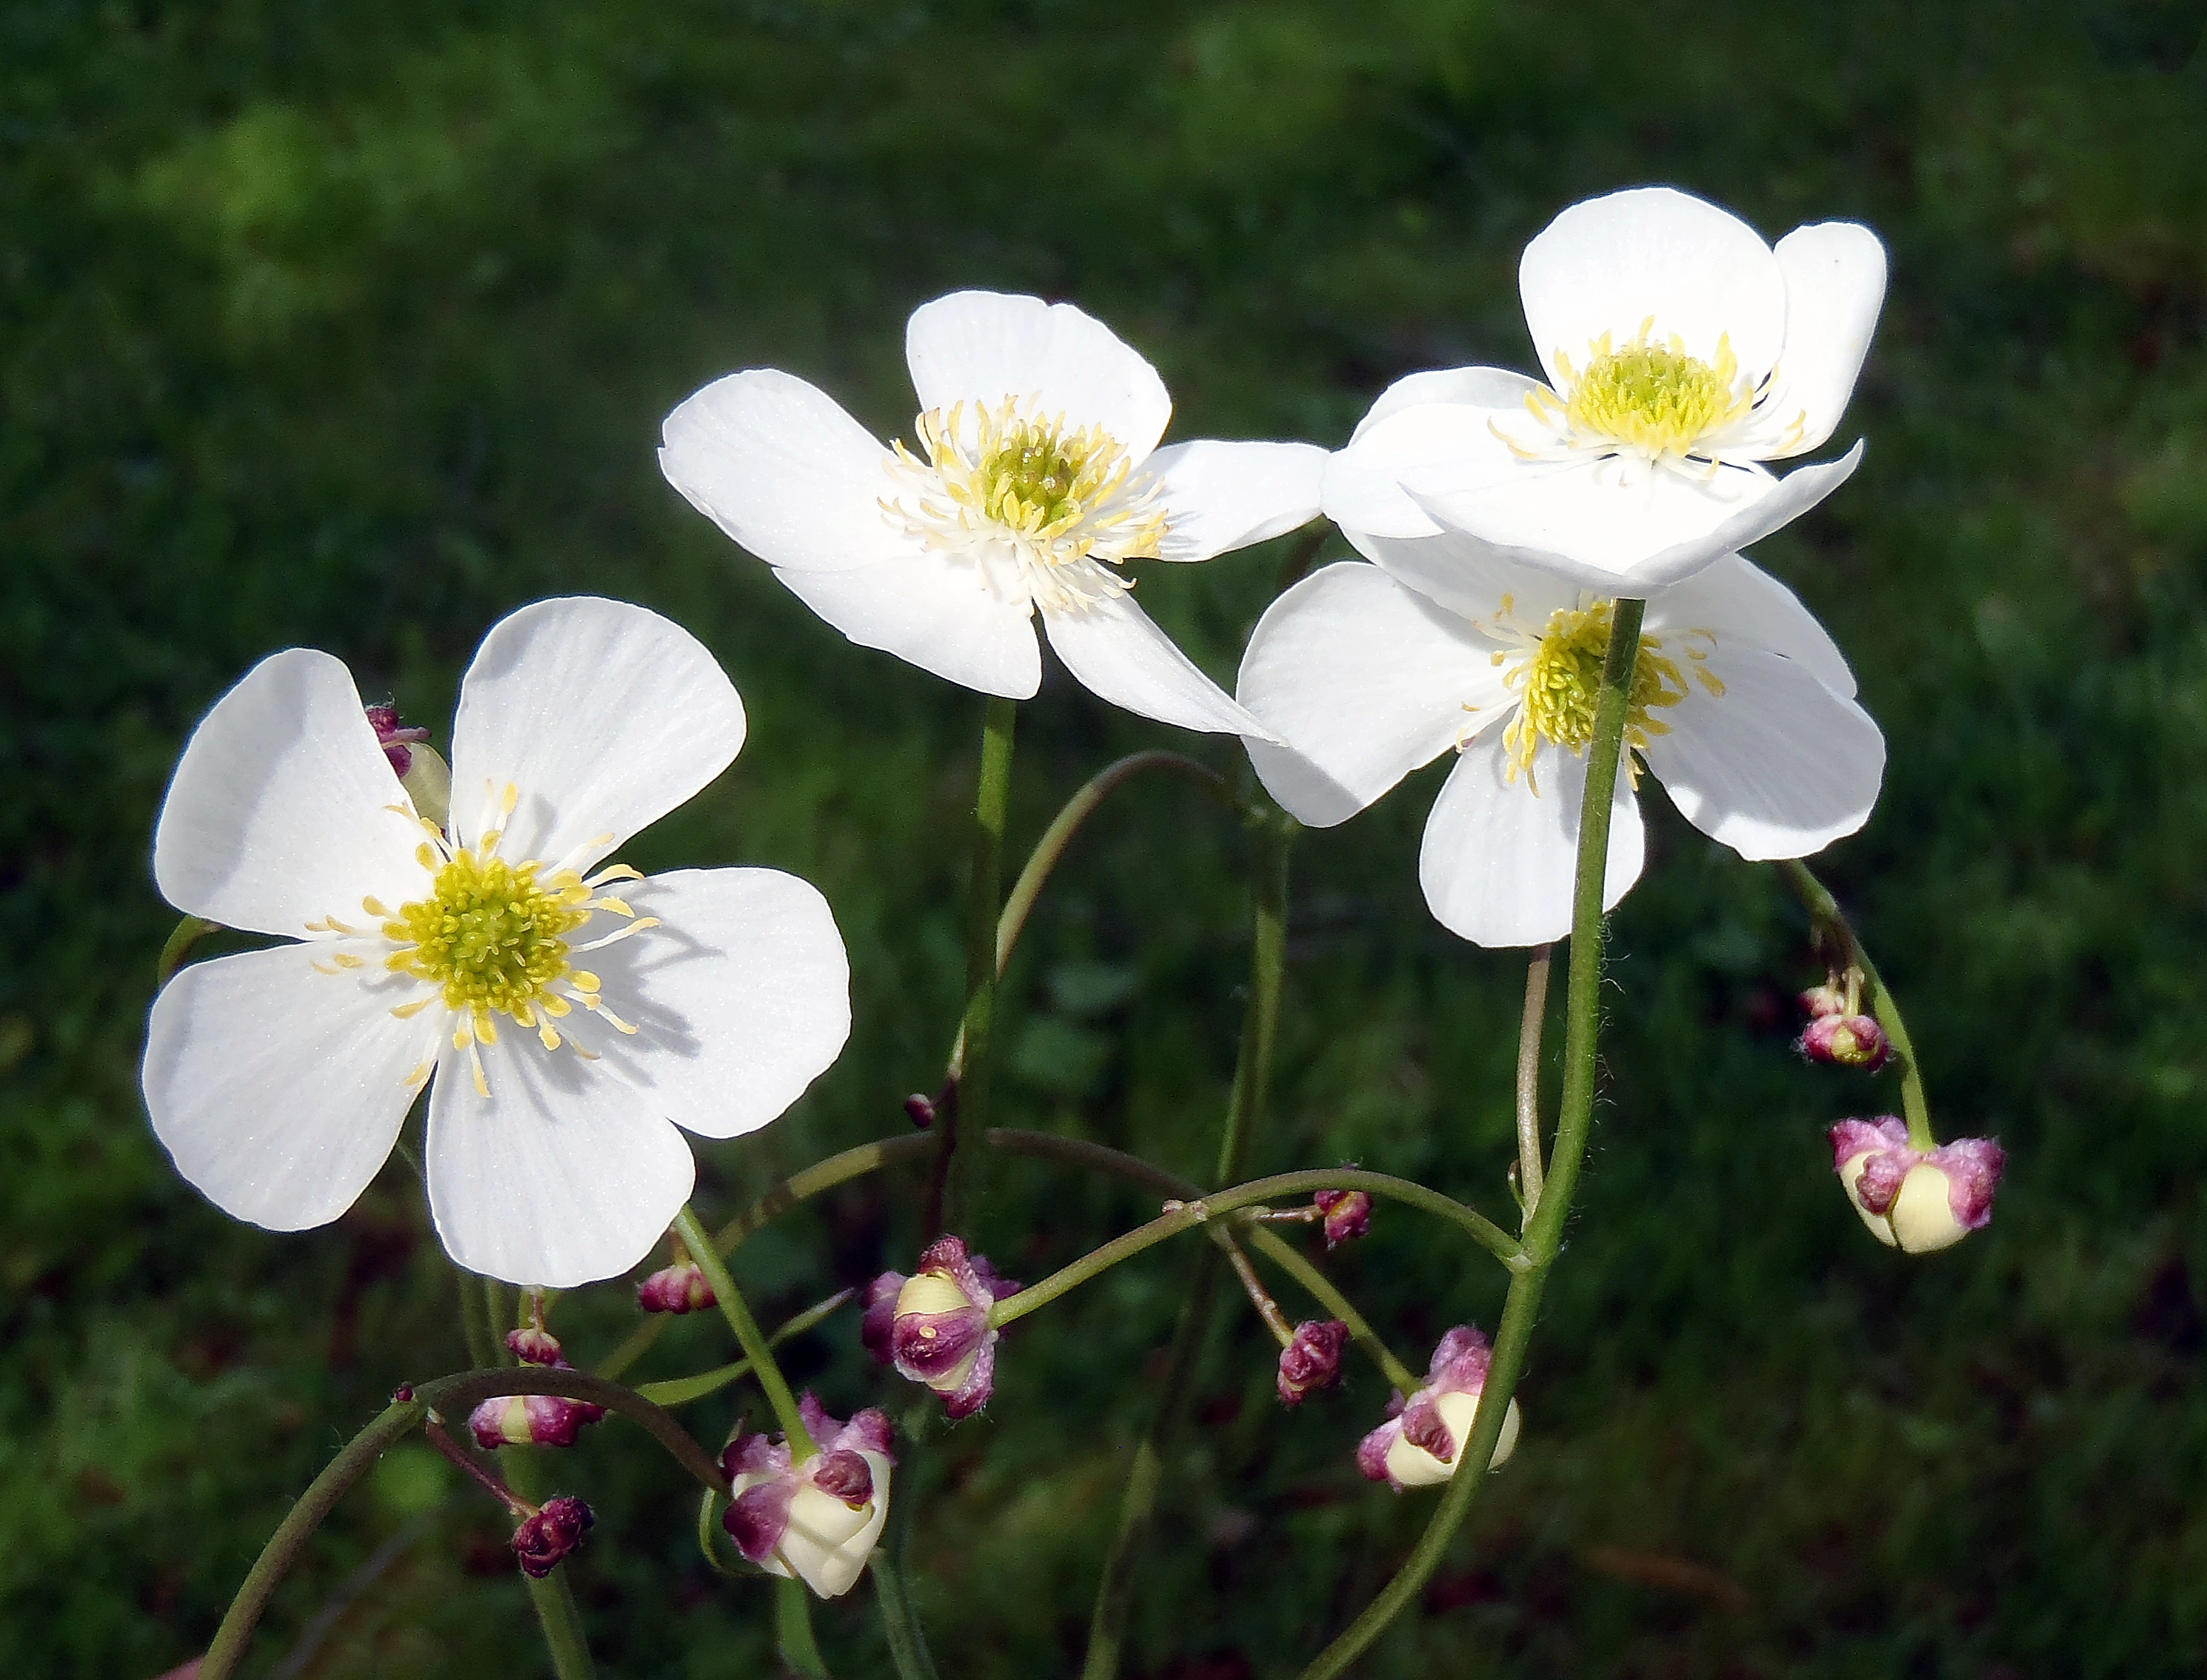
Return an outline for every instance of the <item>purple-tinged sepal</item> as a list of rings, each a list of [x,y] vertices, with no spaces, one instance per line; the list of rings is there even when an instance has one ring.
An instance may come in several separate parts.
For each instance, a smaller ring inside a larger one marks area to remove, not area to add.
[[[1861,1013],[1825,1013],[1814,1015],[1795,1045],[1804,1059],[1824,1063],[1858,1067],[1872,1073],[1883,1067],[1891,1055],[1891,1043],[1875,1019]]]
[[[1297,1406],[1310,1394],[1339,1381],[1343,1353],[1349,1336],[1348,1326],[1340,1320],[1305,1321],[1296,1325],[1290,1344],[1280,1352],[1276,1389],[1283,1404]]]
[[[564,1360],[562,1344],[556,1336],[540,1326],[525,1326],[508,1332],[504,1339],[508,1351],[522,1364],[550,1368],[571,1368]]]
[[[1923,1151],[1911,1146],[1905,1121],[1887,1115],[1875,1120],[1845,1120],[1830,1128],[1835,1170],[1863,1223],[1881,1242],[1911,1253],[1929,1253],[1949,1247],[1989,1222],[1995,1194],[2005,1166],[2005,1151],[1990,1139],[1964,1139]]]
[[[691,1260],[658,1270],[639,1282],[636,1288],[638,1305],[644,1312],[683,1315],[717,1306],[717,1298],[702,1268]]]
[[[885,1356],[901,1375],[943,1396],[949,1417],[960,1420],[983,1408],[992,1394],[997,1330],[990,1324],[990,1309],[996,1300],[1017,1292],[1019,1284],[999,1276],[984,1257],[970,1254],[960,1238],[945,1235],[922,1253],[918,1270],[908,1277],[885,1273],[869,1288],[861,1336],[877,1358]]]
[[[1397,1490],[1444,1482],[1453,1475],[1474,1424],[1491,1360],[1491,1347],[1484,1335],[1471,1326],[1457,1326],[1443,1336],[1431,1362],[1426,1383],[1406,1398],[1397,1395],[1390,1401],[1387,1421],[1365,1437],[1356,1453],[1360,1470],[1369,1480],[1386,1481]],[[1499,1468],[1513,1452],[1520,1432],[1521,1414],[1513,1397],[1505,1413],[1490,1468]]]
[[[830,1599],[848,1591],[863,1570],[886,1521],[893,1466],[888,1420],[870,1408],[844,1423],[828,1415],[809,1391],[800,1399],[800,1413],[820,1451],[796,1464],[785,1440],[770,1441],[763,1434],[741,1438],[723,1451],[722,1466],[730,1479],[733,1496],[721,1523],[747,1560],[771,1574],[801,1580],[817,1596]]]
[[[1343,1242],[1368,1235],[1373,1206],[1371,1196],[1362,1190],[1321,1190],[1314,1193],[1313,1201],[1322,1216],[1322,1229],[1329,1251]]]
[[[583,1536],[595,1523],[594,1513],[580,1498],[563,1495],[549,1500],[536,1512],[524,1518],[511,1537],[511,1545],[523,1571],[533,1578],[542,1579],[579,1545]]]

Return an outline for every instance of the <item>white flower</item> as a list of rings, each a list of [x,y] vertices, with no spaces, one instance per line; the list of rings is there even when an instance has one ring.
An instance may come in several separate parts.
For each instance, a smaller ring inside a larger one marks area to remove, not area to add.
[[[1581,592],[1550,572],[1498,564],[1467,540],[1448,535],[1376,544],[1390,570],[1349,561],[1325,567],[1280,597],[1259,623],[1241,671],[1239,697],[1289,744],[1248,744],[1256,768],[1273,798],[1304,823],[1330,827],[1374,802],[1411,770],[1453,748],[1458,756],[1426,822],[1420,877],[1432,913],[1452,931],[1484,946],[1528,946],[1569,932],[1587,742],[1615,602]],[[1788,589],[1742,558],[1732,555],[1652,598],[1647,609],[1626,734],[1629,748],[1662,780],[1678,810],[1701,830],[1753,860],[1804,856],[1862,826],[1875,803],[1885,759],[1881,733],[1851,697],[1855,685],[1839,650]],[[1630,755],[1618,781],[1606,875],[1605,908],[1620,900],[1642,867],[1642,833]]]
[[[779,580],[856,644],[884,649],[952,681],[993,696],[1028,698],[1041,681],[1035,613],[1062,662],[1092,692],[1136,714],[1197,730],[1263,733],[1135,605],[1123,567],[1133,559],[1194,562],[1287,532],[1316,516],[1326,452],[1306,444],[1194,441],[1157,449],[1172,404],[1154,368],[1106,327],[1074,307],[1025,296],[966,290],[922,305],[907,326],[907,359],[920,405],[914,447],[885,448],[828,396],[792,375],[765,368],[730,374],[697,392],[667,417],[660,464],[670,481],[733,538],[773,566]]]
[[[1877,236],[1858,224],[1826,223],[1798,228],[1773,248],[1730,212],[1668,188],[1619,192],[1568,208],[1526,248],[1519,274],[1525,317],[1548,384],[1492,368],[1413,374],[1385,392],[1326,472],[1324,509],[1351,536],[1408,538],[1457,530],[1497,556],[1547,569],[1591,589],[1638,595],[1683,578],[1779,529],[1836,489],[1857,465],[1863,449],[1778,478],[1761,463],[1811,451],[1830,436],[1845,408],[1883,301],[1887,259]]]
[[[828,906],[808,883],[770,869],[691,870],[646,879],[602,861],[637,831],[699,791],[732,762],[745,734],[739,697],[707,650],[679,626],[635,606],[589,598],[542,601],[511,614],[487,635],[464,681],[453,737],[451,832],[422,818],[392,771],[344,665],[326,653],[296,649],[266,659],[218,702],[188,743],[159,818],[155,876],[172,905],[227,926],[297,941],[183,969],[154,1001],[141,1079],[153,1127],[183,1176],[231,1215],[273,1229],[302,1229],[337,1218],[378,1172],[422,1083],[431,1080],[424,1167],[436,1229],[461,1265],[519,1283],[562,1287],[620,1273],[644,1257],[691,1193],[695,1165],[677,1125],[708,1138],[733,1138],[773,1121],[835,1059],[848,1033],[848,965]]]

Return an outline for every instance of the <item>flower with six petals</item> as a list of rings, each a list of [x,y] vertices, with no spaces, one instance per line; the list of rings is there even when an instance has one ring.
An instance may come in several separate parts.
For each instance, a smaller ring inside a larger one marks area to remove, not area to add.
[[[430,1084],[423,1167],[436,1229],[462,1266],[523,1284],[564,1287],[624,1272],[648,1253],[691,1193],[695,1166],[680,1130],[727,1139],[776,1118],[839,1054],[849,1028],[847,959],[827,902],[808,883],[772,869],[717,869],[645,877],[604,860],[631,836],[709,784],[742,745],[745,718],[736,691],[701,643],[655,613],[607,600],[577,597],[527,606],[493,627],[464,679],[452,739],[453,796],[449,829],[424,820],[396,779],[344,665],[326,653],[296,649],[266,659],[216,704],[185,747],[158,825],[154,872],[164,895],[182,911],[285,942],[186,967],[161,991],[152,1011],[141,1084],[155,1131],[184,1177],[232,1216],[282,1231],[324,1224],[345,1211],[382,1165],[422,1084]]]
[[[1192,441],[1157,448],[1172,404],[1154,368],[1106,327],[1071,304],[966,290],[922,305],[908,323],[906,353],[919,404],[915,445],[886,449],[824,392],[777,369],[747,369],[706,386],[667,416],[660,462],[669,481],[818,614],[859,645],[878,648],[970,689],[1014,699],[1033,696],[1042,676],[1034,615],[1068,669],[1099,697],[1157,720],[1213,732],[1264,733],[1135,604],[1124,568],[1133,560],[1195,562],[1287,532],[1316,515],[1325,451],[1303,443]]]
[[[1887,265],[1881,242],[1859,224],[1827,223],[1797,228],[1772,248],[1738,217],[1672,188],[1622,190],[1569,207],[1527,246],[1519,271],[1525,317],[1547,383],[1491,367],[1411,374],[1383,393],[1325,474],[1324,509],[1364,552],[1366,536],[1404,540],[1457,531],[1488,556],[1543,568],[1602,594],[1641,595],[1683,578],[1779,529],[1836,489],[1860,461],[1861,444],[1837,460],[1776,476],[1762,463],[1809,452],[1830,437],[1846,406],[1882,303]]]

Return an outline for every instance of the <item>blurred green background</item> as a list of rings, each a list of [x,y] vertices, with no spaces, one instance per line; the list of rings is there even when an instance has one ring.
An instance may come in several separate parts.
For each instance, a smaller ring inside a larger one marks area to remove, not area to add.
[[[1519,246],[1565,202],[1624,184],[1669,180],[1737,207],[1773,237],[1805,220],[1862,218],[1890,242],[1892,295],[1845,432],[1873,443],[1837,499],[1758,551],[1833,627],[1892,747],[1879,814],[1823,864],[1909,1010],[1944,1130],[1998,1134],[2013,1164],[1989,1231],[1912,1264],[1873,1244],[1839,1196],[1820,1127],[1895,1104],[1892,1084],[1796,1062],[1788,993],[1815,977],[1801,918],[1771,875],[1714,850],[1653,797],[1652,867],[1617,919],[1606,1108],[1524,1391],[1528,1432],[1420,1606],[1367,1659],[1371,1675],[2175,1677],[2207,1653],[2207,1404],[2204,1404],[2207,746],[2207,54],[2185,0],[1821,6],[1012,0],[7,3],[0,17],[0,1674],[136,1680],[194,1655],[286,1503],[396,1383],[464,1363],[450,1281],[403,1167],[327,1230],[279,1238],[229,1223],[176,1180],[146,1127],[135,1079],[154,954],[172,919],[149,884],[150,825],[183,734],[251,661],[285,644],[324,646],[443,736],[460,667],[497,614],[547,592],[590,589],[653,604],[702,635],[745,694],[751,743],[715,788],[630,848],[638,865],[742,859],[798,870],[828,893],[853,954],[858,1025],[848,1054],[785,1121],[699,1155],[709,1216],[824,1151],[903,1128],[898,1098],[937,1078],[960,990],[958,896],[980,702],[824,629],[663,485],[651,456],[662,413],[710,376],[771,363],[822,383],[884,435],[910,429],[901,326],[915,302],[965,284],[1074,296],[1156,360],[1179,403],[1173,435],[1344,437],[1373,392],[1413,368],[1528,359],[1513,281]],[[1253,1153],[1259,1170],[1357,1158],[1502,1210],[1520,959],[1439,933],[1415,888],[1415,849],[1437,768],[1354,823],[1301,844],[1278,1101]],[[1247,944],[1241,837],[1181,785],[1157,783],[1107,809],[1046,899],[1013,974],[1002,1115],[1205,1168],[1230,1072]],[[951,1679],[1068,1673],[1188,1256],[1168,1250],[1020,1326],[988,1414],[937,1439],[918,1484],[921,1608]],[[1385,1578],[1432,1505],[1361,1483],[1349,1456],[1385,1395],[1368,1372],[1289,1416],[1269,1399],[1271,1344],[1246,1312],[1221,1326],[1139,1592],[1129,1671],[1195,1680],[1291,1672]],[[411,1540],[289,1676],[533,1676],[545,1669],[496,1512],[410,1447],[347,1502],[276,1601],[249,1672],[267,1675],[332,1593],[394,1534]],[[768,1593],[704,1570],[680,1474],[615,1422],[546,1470],[601,1516],[571,1575],[607,1673],[699,1680],[774,1671]],[[793,1214],[737,1257],[769,1316],[912,1256],[915,1181],[902,1171]],[[1449,1323],[1495,1315],[1501,1274],[1442,1230],[1391,1209],[1336,1271],[1415,1364]],[[1136,1197],[1033,1163],[1001,1164],[977,1235],[1008,1270],[1031,1278],[1143,1215]],[[1014,851],[1107,756],[1173,739],[1055,678],[1021,718]],[[1286,545],[1146,577],[1150,608],[1227,679]],[[848,1313],[793,1351],[833,1409],[909,1402],[859,1357]],[[817,1618],[839,1676],[888,1671],[864,1590]],[[563,1301],[557,1323],[584,1363],[634,1322],[619,1284]],[[637,1374],[670,1376],[728,1357],[716,1324],[685,1320]],[[690,1415],[715,1441],[736,1404],[723,1394]]]

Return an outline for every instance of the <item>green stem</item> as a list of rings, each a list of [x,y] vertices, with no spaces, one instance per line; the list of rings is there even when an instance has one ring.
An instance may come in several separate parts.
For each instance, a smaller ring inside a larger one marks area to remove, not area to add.
[[[1778,867],[1809,912],[1822,942],[1835,942],[1840,954],[1862,973],[1868,989],[1873,1013],[1889,1040],[1902,1080],[1902,1103],[1912,1148],[1926,1151],[1937,1147],[1919,1066],[1904,1019],[1894,998],[1833,896],[1800,860],[1779,860]]]
[[[991,1324],[1000,1328],[1044,1306],[1117,1264],[1215,1217],[1285,1197],[1304,1197],[1320,1189],[1361,1189],[1437,1213],[1463,1229],[1514,1271],[1526,1270],[1532,1262],[1516,1240],[1492,1222],[1446,1196],[1409,1181],[1359,1169],[1305,1169],[1253,1181],[1169,1208],[1157,1218],[1103,1245],[1038,1282],[996,1303],[990,1312]]]
[[[1604,886],[1612,799],[1621,757],[1644,601],[1618,601],[1588,751],[1588,775],[1581,816],[1565,1008],[1564,1085],[1547,1181],[1525,1237],[1530,1263],[1511,1280],[1472,1431],[1427,1528],[1403,1565],[1363,1612],[1304,1670],[1299,1680],[1331,1680],[1344,1672],[1420,1593],[1445,1555],[1484,1482],[1524,1364],[1548,1271],[1555,1261],[1590,1131],[1598,1067]]]
[[[1219,1280],[1218,1251],[1201,1256],[1176,1323],[1157,1407],[1138,1449],[1122,1499],[1120,1522],[1104,1563],[1095,1601],[1082,1680],[1109,1680],[1118,1671],[1131,1599],[1133,1569],[1155,1517],[1162,1472],[1193,1408],[1195,1378],[1216,1306]],[[1281,813],[1255,813],[1252,817],[1253,933],[1250,983],[1234,1081],[1226,1110],[1214,1177],[1229,1184],[1241,1175],[1267,1097],[1283,980],[1286,909],[1290,850],[1298,825]],[[1238,1260],[1229,1240],[1220,1247]]]
[[[1521,1029],[1516,1090],[1516,1113],[1520,1157],[1521,1229],[1535,1213],[1545,1185],[1540,1108],[1540,1055],[1552,947],[1545,943],[1535,948],[1529,962]]]
[[[778,1183],[714,1237],[716,1252],[726,1258],[752,1234],[784,1212],[828,1189],[893,1163],[931,1154],[939,1146],[932,1136],[909,1134],[854,1147],[808,1167]],[[599,1375],[610,1378],[618,1378],[655,1343],[669,1325],[672,1315],[652,1314],[596,1368]]]
[[[1229,797],[1226,780],[1205,765],[1184,755],[1163,750],[1145,750],[1123,757],[1098,772],[1068,799],[1033,848],[1003,907],[995,931],[996,973],[1002,978],[1026,923],[1056,864],[1090,816],[1113,791],[1146,770],[1171,769],[1199,780],[1223,798]],[[947,1082],[954,1085],[962,1076],[965,1055],[965,1036],[962,1025],[947,1066]]]
[[[685,1205],[676,1217],[674,1229],[703,1272],[784,1432],[793,1461],[802,1462],[818,1450],[803,1420],[794,1396],[773,1356],[769,1342],[761,1330],[712,1241],[691,1207]]]
[[[829,1673],[818,1647],[812,1625],[810,1588],[796,1579],[783,1577],[774,1581],[777,1649],[787,1669],[810,1680],[829,1680]]]
[[[929,1190],[926,1223],[932,1233],[971,1222],[975,1191],[973,1151],[959,1157],[960,1129],[969,1125],[977,1134],[986,1127],[991,1081],[997,968],[996,940],[1002,906],[1002,868],[1017,702],[991,697],[986,710],[974,810],[972,859],[968,885],[966,939],[966,1001],[960,1036],[963,1054],[960,1071],[937,1114],[942,1150]]]
[[[483,1294],[475,1275],[455,1267],[453,1273],[458,1285],[464,1335],[470,1360],[478,1368],[487,1368],[499,1364],[503,1350],[501,1343],[491,1329],[485,1312]]]
[[[876,1550],[869,1563],[884,1632],[899,1680],[939,1680],[897,1563],[886,1550]]]
[[[1248,1224],[1243,1229],[1251,1245],[1290,1275],[1326,1312],[1346,1324],[1351,1336],[1397,1390],[1407,1396],[1417,1385],[1417,1379],[1397,1358],[1360,1312],[1317,1266],[1278,1235],[1261,1226]],[[1013,1153],[1063,1160],[1136,1183],[1166,1198],[1190,1200],[1200,1196],[1199,1187],[1142,1158],[1094,1143],[1044,1133],[996,1127],[987,1134],[990,1145]]]
[[[639,1384],[635,1391],[663,1408],[673,1408],[708,1396],[751,1373],[752,1367],[748,1358],[685,1378]],[[787,1319],[767,1337],[770,1348],[817,1325],[855,1297],[855,1288],[846,1288]]]

